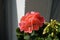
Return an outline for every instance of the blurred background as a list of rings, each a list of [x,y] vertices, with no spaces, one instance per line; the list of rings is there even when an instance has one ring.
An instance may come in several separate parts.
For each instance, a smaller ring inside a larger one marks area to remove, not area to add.
[[[26,12],[31,11],[37,11],[41,13],[41,15],[45,17],[46,21],[50,21],[50,19],[57,19],[55,20],[60,21],[60,0],[0,0],[0,40],[17,40],[16,33],[16,28],[20,25],[18,25],[20,18],[24,15],[25,15]]]

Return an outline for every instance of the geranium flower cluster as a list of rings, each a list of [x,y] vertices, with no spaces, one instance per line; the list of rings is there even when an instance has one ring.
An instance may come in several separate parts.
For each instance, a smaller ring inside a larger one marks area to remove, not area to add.
[[[19,25],[20,25],[19,29],[20,27],[20,31],[24,31],[26,33],[32,33],[32,31],[35,31],[33,30],[38,31],[39,29],[39,27],[40,29],[45,21],[44,17],[39,14],[41,13],[32,11],[31,12],[27,12],[26,15],[24,15],[21,19]]]

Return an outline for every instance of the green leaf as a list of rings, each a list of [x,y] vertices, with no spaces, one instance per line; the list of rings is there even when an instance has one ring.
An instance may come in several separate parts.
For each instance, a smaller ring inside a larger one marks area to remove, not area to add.
[[[58,29],[59,33],[60,31],[60,26]]]
[[[16,29],[16,34],[19,35],[24,35],[24,32],[21,32],[19,28]]]
[[[23,39],[23,35],[24,35],[22,31],[21,33],[19,28],[17,28],[16,31],[16,35],[18,39]]]
[[[46,40],[52,40],[52,38],[51,37],[47,37],[47,38],[44,39]]]
[[[19,33],[20,33],[20,29],[18,28],[16,28],[16,32]]]
[[[26,35],[25,34],[24,39],[29,40],[30,38],[30,36],[29,35]]]
[[[50,33],[48,36],[48,37],[45,38],[45,40],[52,40],[51,35]]]
[[[52,40],[59,40],[59,39],[56,35],[55,38]]]
[[[35,34],[34,30],[31,34],[31,36],[34,36]]]
[[[60,32],[60,25],[56,25],[58,26],[58,32]]]
[[[44,40],[44,38],[36,37],[35,40]]]
[[[57,38],[53,39],[56,40],[60,40]]]

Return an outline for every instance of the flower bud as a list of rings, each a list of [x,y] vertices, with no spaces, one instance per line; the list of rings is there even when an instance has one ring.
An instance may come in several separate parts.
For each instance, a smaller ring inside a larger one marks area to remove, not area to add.
[[[56,32],[58,32],[58,29],[56,29]]]
[[[53,31],[51,34],[52,38],[54,35]]]
[[[45,32],[44,30],[43,34],[47,33]]]

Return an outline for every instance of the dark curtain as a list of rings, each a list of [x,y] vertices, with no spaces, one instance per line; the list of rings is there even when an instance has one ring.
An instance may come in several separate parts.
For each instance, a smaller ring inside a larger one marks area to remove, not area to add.
[[[4,38],[2,37],[4,40],[17,40],[17,38],[16,38],[16,28],[18,24],[18,21],[17,21],[17,8],[16,8],[16,0],[5,0],[3,1],[3,6],[4,6],[3,13],[4,13],[4,24],[5,26],[3,27],[3,32],[4,32]],[[5,39],[4,38],[5,38]]]
[[[51,19],[57,19],[55,20],[60,21],[60,0],[53,0],[52,3],[51,11],[50,18]]]
[[[4,5],[4,9],[5,21],[5,25],[4,30],[5,34],[4,32],[5,38],[4,40],[12,40],[12,4],[11,6],[12,2],[11,0],[5,0],[3,1]]]
[[[6,36],[2,39],[6,40],[12,40],[12,28],[13,30],[12,21],[12,0],[4,0],[3,2],[4,6],[4,10],[3,8],[4,12],[4,18],[5,16],[4,20],[5,18],[4,22],[5,20],[5,26],[2,28],[4,28],[3,33],[4,31],[4,36]],[[4,39],[4,38],[5,38],[6,39]]]
[[[6,29],[7,31],[6,27],[5,23],[6,25],[6,21],[5,17],[6,19],[4,9],[5,9],[4,6],[4,0],[0,0],[0,40],[8,40],[8,35]]]
[[[12,7],[11,3],[12,5],[11,0],[0,0],[0,40],[12,40],[12,36],[11,38],[12,34],[12,30],[11,26],[12,28],[12,23],[11,18],[12,20],[12,14],[11,16],[12,12],[11,8],[12,10],[11,6]],[[10,20],[10,21],[9,22],[9,20]]]
[[[16,0],[0,0],[0,40],[17,40],[16,35],[16,27],[18,26],[17,15]]]

